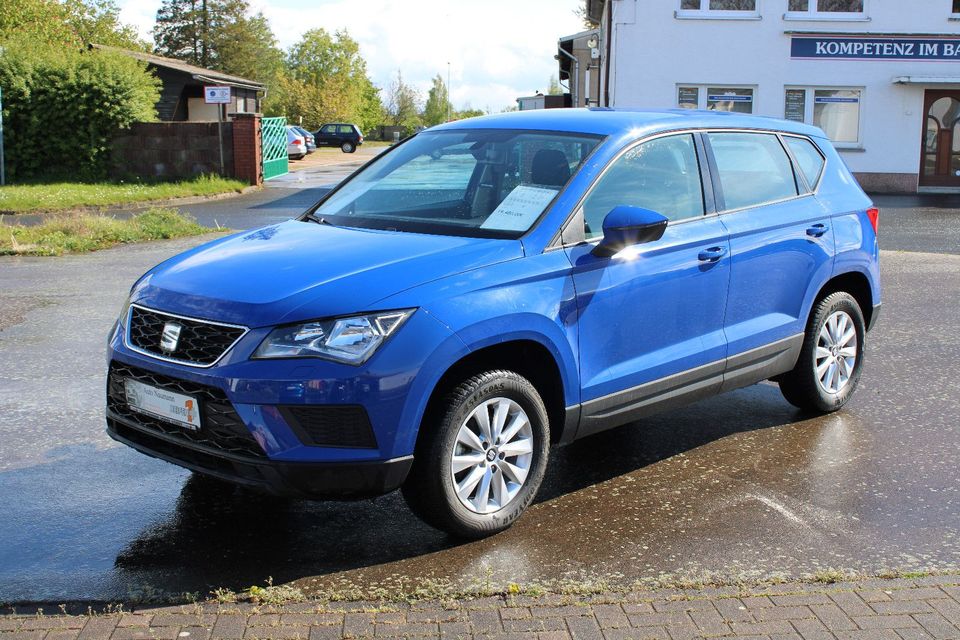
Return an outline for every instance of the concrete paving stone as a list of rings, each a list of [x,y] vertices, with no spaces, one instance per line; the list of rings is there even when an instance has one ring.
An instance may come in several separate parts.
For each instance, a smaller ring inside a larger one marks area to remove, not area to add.
[[[862,629],[892,629],[916,627],[920,626],[910,615],[881,615],[880,616],[862,617],[853,616],[852,620]]]
[[[112,640],[174,640],[178,638],[180,627],[127,627],[121,628],[117,627],[109,637]]]
[[[780,620],[773,621],[750,623],[739,623],[735,622],[730,624],[732,633],[739,635],[768,635],[776,633],[783,634],[794,633],[794,628],[788,621]]]
[[[499,612],[495,610],[477,610],[468,612],[468,618],[472,629],[475,634],[492,634],[502,632],[504,629],[501,623]]]
[[[695,611],[690,612],[689,615],[698,629],[706,635],[721,635],[730,633],[730,626],[724,621],[723,617],[715,608],[711,610]]]
[[[423,611],[408,611],[406,614],[406,621],[411,623],[428,622],[432,622],[441,623],[445,622],[466,621],[466,614],[459,610],[451,610],[447,611],[441,610],[425,610]],[[503,608],[501,615],[508,610]]]
[[[532,617],[532,613],[531,608],[525,607],[507,607],[500,610],[500,615],[503,620],[511,620],[528,619]]]
[[[762,622],[778,620],[787,620],[809,618],[815,617],[811,609],[806,606],[778,606],[771,608],[767,608],[754,611],[752,612],[758,622]]]
[[[926,587],[918,587],[907,589],[892,590],[889,595],[892,600],[926,600],[948,598],[948,595],[941,589],[935,586],[928,586]]]
[[[127,613],[121,615],[117,623],[118,627],[150,626],[150,624],[153,618],[153,614]]]
[[[219,615],[212,629],[211,638],[214,640],[232,640],[244,637],[247,616],[243,615],[228,615]]]
[[[813,604],[827,604],[831,602],[830,598],[826,594],[820,593],[808,593],[806,594],[793,594],[769,596],[776,606],[807,606]]]
[[[537,635],[537,640],[571,640],[571,634],[565,631],[548,631],[546,632],[539,632]],[[599,638],[602,636],[596,635],[592,638]]]
[[[209,640],[212,632],[212,627],[208,626],[186,626],[181,628],[178,636],[178,640]]]
[[[704,637],[705,634],[692,623],[681,625],[673,625],[666,627],[667,630],[672,640],[697,640]]]
[[[750,622],[754,620],[752,613],[746,607],[739,598],[724,598],[714,602],[715,607],[726,622]]]
[[[115,628],[118,621],[116,617],[91,617],[83,627],[78,637],[81,640],[101,640],[110,636]]]
[[[279,625],[268,627],[247,627],[246,632],[244,637],[250,639],[265,640],[269,639],[274,640],[308,640],[310,633],[310,627],[300,626],[285,626]]]
[[[921,627],[915,627],[917,628],[897,629],[896,631],[899,637],[905,640],[932,640],[935,638]]]
[[[677,611],[681,612],[688,611],[695,611],[716,610],[711,600],[697,599],[695,600],[683,600],[655,601],[652,603],[655,611],[662,612],[666,612]]]
[[[374,614],[362,613],[344,613],[343,633],[344,637],[371,637],[375,634]]]
[[[838,631],[853,630],[857,629],[857,626],[844,610],[835,604],[829,604],[825,605],[810,605],[810,609],[817,617],[829,630],[834,632]]]
[[[407,621],[405,613],[399,612],[390,612],[379,612],[375,613],[375,623],[380,624],[401,624]]]
[[[650,627],[646,628],[636,628],[628,629],[620,628],[603,630],[603,638],[606,640],[672,640],[666,629],[662,627]]]
[[[537,607],[531,607],[531,613],[534,618],[561,617],[583,615],[591,615],[591,611],[589,607],[574,605],[563,605],[561,606]]]
[[[617,604],[598,604],[592,606],[593,613],[601,629],[606,629],[630,626],[630,622],[621,605]]]
[[[568,616],[565,619],[569,635],[575,640],[594,640],[602,636],[601,628],[594,616]]]
[[[848,616],[857,615],[871,615],[874,611],[863,600],[857,593],[851,592],[841,592],[839,593],[830,594],[831,600],[839,606]]]
[[[212,625],[216,619],[216,615],[206,614],[158,614],[153,616],[149,626],[159,627],[166,626],[183,626]]]
[[[246,622],[247,626],[268,626],[279,625],[281,621],[281,614],[277,613],[256,613],[246,617]]]
[[[816,617],[799,619],[789,621],[796,631],[802,635],[817,633],[828,633],[829,631],[820,619]]]
[[[879,615],[892,615],[922,613],[927,613],[932,612],[931,605],[923,601],[917,601],[904,600],[900,601],[874,602],[870,605]]]
[[[900,636],[894,630],[888,629],[875,630],[874,628],[869,630],[836,631],[835,634],[837,640],[900,640]]]
[[[960,637],[960,631],[944,617],[938,613],[933,613],[929,614],[916,614],[912,616],[928,633],[939,640],[944,640],[950,638],[956,638]]]
[[[505,632],[527,632],[554,631],[567,629],[563,618],[554,617],[544,618],[535,618],[520,620],[503,620],[502,625]]]
[[[3,640],[42,640],[47,632],[44,630],[25,630],[23,631],[3,632],[0,636]]]
[[[960,603],[960,586],[954,585],[952,586],[941,586],[942,590],[949,596]]]
[[[312,626],[313,625],[342,625],[344,617],[342,613],[282,613],[280,619],[282,624],[288,624]]]
[[[632,627],[638,627],[680,625],[689,624],[693,622],[687,613],[673,612],[668,612],[666,613],[656,613],[632,615],[628,613],[628,618]]]
[[[960,604],[951,600],[930,600],[930,606],[935,609],[953,625],[960,626]]]
[[[624,602],[621,606],[626,614],[640,614],[653,613],[655,612],[651,603],[645,602]]]
[[[471,626],[468,622],[439,622],[440,636],[442,640],[451,640],[466,639],[473,636]]]
[[[883,602],[889,601],[892,599],[891,595],[892,591],[888,590],[874,589],[859,589],[854,592],[866,603]]]
[[[23,618],[20,623],[19,630],[38,630],[61,629],[68,628],[79,629],[84,626],[84,620],[75,617],[61,616],[46,616],[42,617],[33,617]]]
[[[337,626],[331,626],[314,626],[310,628],[309,640],[341,640],[343,637],[341,628]]]
[[[772,600],[767,596],[748,596],[748,597],[739,598],[745,607],[750,610],[771,607],[775,606]]]
[[[375,630],[375,636],[380,637],[400,637],[423,636],[439,636],[439,625],[435,623],[403,623],[399,624],[377,624]]]
[[[80,629],[55,629],[53,630],[49,630],[44,637],[44,640],[76,640],[80,633]]]

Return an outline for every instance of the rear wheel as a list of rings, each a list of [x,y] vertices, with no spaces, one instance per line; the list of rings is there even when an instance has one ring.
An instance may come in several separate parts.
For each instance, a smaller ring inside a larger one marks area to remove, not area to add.
[[[856,389],[861,375],[864,357],[865,324],[861,310],[855,299],[847,292],[837,292],[826,297],[817,304],[808,323],[800,356],[794,369],[779,379],[780,389],[787,401],[801,409],[827,413],[838,410],[847,402]]]
[[[494,534],[507,528],[517,519],[534,498],[542,480],[546,466],[550,439],[547,413],[539,394],[528,380],[511,371],[491,371],[470,378],[445,397],[435,414],[437,421],[432,424],[425,423],[411,473],[403,488],[403,495],[415,514],[432,526],[460,537],[478,538]]]
[[[341,150],[345,153],[353,153],[355,150],[355,145],[351,142],[343,142],[341,146]]]

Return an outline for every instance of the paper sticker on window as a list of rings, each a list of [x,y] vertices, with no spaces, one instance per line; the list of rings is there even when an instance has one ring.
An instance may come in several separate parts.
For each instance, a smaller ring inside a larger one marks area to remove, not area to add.
[[[523,185],[519,185],[507,196],[482,224],[480,228],[510,231],[524,231],[528,229],[558,192],[557,190]]]

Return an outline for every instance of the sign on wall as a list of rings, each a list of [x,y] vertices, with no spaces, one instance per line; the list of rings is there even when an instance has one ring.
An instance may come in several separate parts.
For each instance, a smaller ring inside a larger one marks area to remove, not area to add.
[[[231,86],[204,85],[204,96],[206,104],[229,104],[231,101]]]
[[[943,61],[960,61],[960,37],[936,38],[927,38],[888,36],[834,36],[805,35],[791,37],[791,58],[800,59],[896,60]]]

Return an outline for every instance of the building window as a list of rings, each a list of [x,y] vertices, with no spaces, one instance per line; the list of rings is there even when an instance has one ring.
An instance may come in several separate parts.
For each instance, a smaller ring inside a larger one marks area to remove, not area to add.
[[[952,5],[952,13],[955,14],[960,14],[960,0],[953,0]]]
[[[676,18],[709,18],[732,19],[760,19],[759,0],[680,0],[680,9],[676,14]]]
[[[785,93],[785,119],[810,123],[821,128],[838,147],[858,147],[861,143],[860,132],[862,89],[856,88],[786,88]]]
[[[788,0],[788,10],[784,17],[788,19],[811,20],[866,20],[866,0]]]
[[[744,87],[727,87],[683,85],[678,85],[677,102],[678,107],[686,109],[705,109],[715,111],[724,111],[749,114],[753,113],[754,93],[754,88]]]

